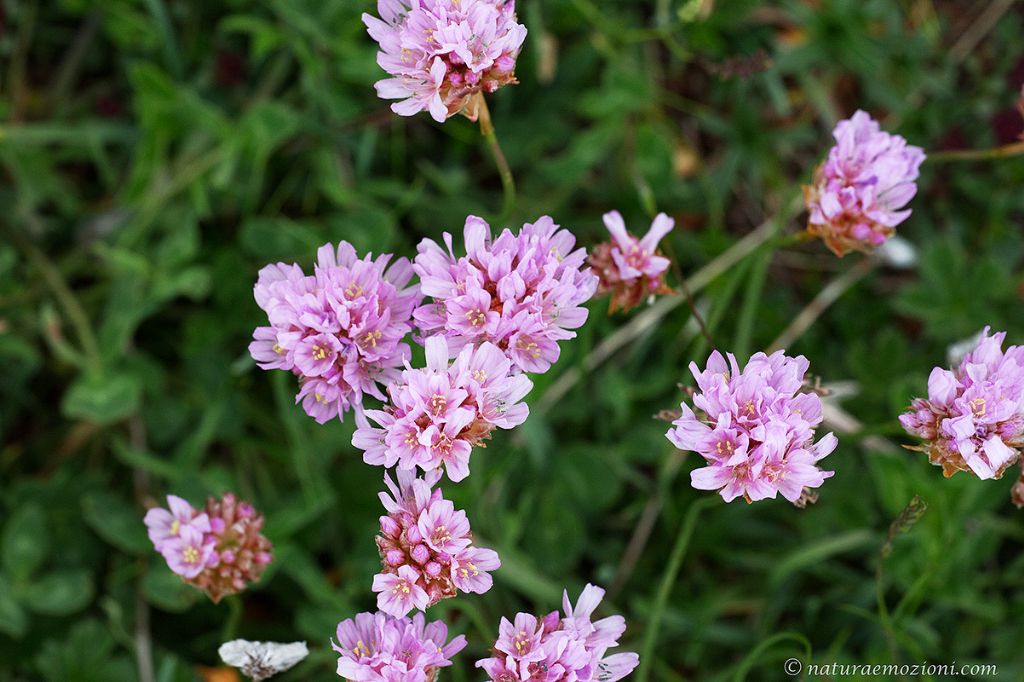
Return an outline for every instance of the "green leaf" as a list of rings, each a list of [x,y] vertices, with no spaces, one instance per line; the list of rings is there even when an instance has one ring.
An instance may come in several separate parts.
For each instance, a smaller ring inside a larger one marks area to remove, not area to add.
[[[85,496],[82,501],[83,516],[89,527],[108,543],[129,554],[147,554],[151,547],[144,528],[142,517],[137,509],[122,499],[106,492],[94,492]]]
[[[126,656],[113,656],[116,645],[110,632],[94,619],[77,623],[68,633],[46,642],[36,660],[37,667],[48,682],[109,682],[113,680],[120,682],[134,682],[137,678],[135,670]]]
[[[30,584],[23,597],[23,603],[31,610],[42,615],[63,616],[72,614],[84,608],[91,602],[94,592],[93,582],[89,571],[82,569],[68,569],[55,571],[44,576],[39,580]]]
[[[2,543],[2,559],[8,575],[17,583],[25,581],[35,572],[45,559],[49,548],[49,535],[46,525],[45,513],[38,504],[30,503],[16,510],[8,520],[4,528]]]
[[[0,573],[0,632],[5,633],[15,638],[20,638],[26,630],[27,622],[23,609],[14,599],[12,588],[4,576]]]
[[[65,416],[72,419],[82,419],[102,425],[118,422],[133,414],[139,407],[142,390],[141,384],[135,376],[122,374],[86,374],[73,383],[64,396],[62,403],[62,411]]]
[[[194,588],[188,585],[161,563],[154,563],[149,569],[143,579],[142,585],[144,594],[148,602],[164,611],[175,613],[180,613],[189,609],[196,601],[200,593]]]

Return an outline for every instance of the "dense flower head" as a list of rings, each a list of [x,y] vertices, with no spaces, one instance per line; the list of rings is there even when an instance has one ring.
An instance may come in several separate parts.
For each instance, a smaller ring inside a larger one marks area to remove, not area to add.
[[[563,593],[564,618],[556,611],[541,617],[519,612],[512,621],[502,618],[499,628],[499,636],[493,648],[491,657],[477,661],[476,665],[484,670],[493,682],[541,681],[546,682],[614,682],[627,676],[638,666],[639,658],[635,653],[622,653],[606,656],[607,651],[615,646],[627,627],[624,618],[617,615],[594,621],[590,619],[604,595],[604,589],[587,584],[575,606],[570,602],[567,591]]]
[[[808,362],[802,355],[792,359],[781,350],[769,355],[757,352],[741,370],[733,354],[728,354],[728,361],[716,350],[702,372],[694,362],[689,366],[700,390],[692,396],[696,413],[685,402],[681,406],[682,415],[665,436],[679,448],[700,453],[708,465],[691,472],[692,487],[704,490],[717,490],[727,502],[742,496],[749,502],[774,497],[780,492],[790,502],[799,502],[805,489],[818,487],[835,472],[821,470],[816,463],[836,449],[837,440],[831,432],[814,443],[815,429],[822,421],[821,399],[816,393],[803,391]]]
[[[263,517],[247,502],[239,502],[233,494],[227,493],[220,500],[210,497],[205,508],[201,513],[182,498],[171,495],[167,497],[169,509],[154,507],[147,512],[144,522],[156,550],[163,555],[171,570],[190,584],[204,591],[216,603],[225,596],[240,592],[258,579],[272,559],[271,544],[262,534]]]
[[[518,371],[545,373],[560,355],[558,341],[575,338],[574,330],[584,324],[589,312],[582,306],[596,291],[598,278],[587,269],[583,269],[586,254],[583,248],[574,250],[576,238],[567,230],[562,230],[547,216],[525,225],[517,235],[506,229],[494,240],[487,222],[471,215],[465,223],[464,236],[467,256],[454,256],[451,234],[444,233],[445,249],[429,238],[420,243],[413,267],[420,279],[423,295],[434,298],[417,309],[414,314],[417,325],[425,334],[444,333],[453,352],[468,344],[493,343],[507,355]]]
[[[470,525],[465,513],[443,497],[440,490],[433,487],[441,477],[438,470],[419,478],[412,472],[399,469],[397,473],[398,483],[386,474],[385,483],[389,492],[380,492],[380,498],[388,514],[380,518],[381,529],[376,541],[382,561],[382,571],[374,578],[373,591],[378,593],[378,609],[397,617],[404,616],[414,609],[424,610],[442,600],[456,596],[460,592],[483,594],[492,587],[490,572],[500,568],[500,562],[496,551],[474,547]]]
[[[417,287],[408,285],[414,273],[408,260],[401,257],[389,266],[392,255],[359,258],[351,245],[343,241],[336,247],[326,243],[318,251],[313,275],[306,275],[298,265],[274,264],[261,269],[254,291],[256,302],[268,314],[269,326],[256,328],[249,351],[261,368],[289,370],[299,377],[300,387],[296,400],[319,424],[344,415],[349,409],[361,410],[364,393],[384,400],[379,384],[385,385],[397,376],[404,361],[410,357],[410,347],[402,339],[412,330],[411,316],[420,299]]]
[[[515,73],[516,61],[527,33],[526,28],[517,22],[514,0],[378,0],[379,18],[366,14],[362,17],[371,37],[380,44],[377,62],[391,77],[377,82],[375,87],[380,98],[402,100],[391,105],[394,112],[408,117],[426,109],[438,123],[463,110],[475,94],[493,92],[505,85],[516,82]]]
[[[670,264],[669,260],[660,254],[656,245],[674,228],[674,220],[662,213],[657,216],[645,236],[639,239],[627,231],[623,218],[619,212],[613,211],[603,215],[604,223],[612,237],[612,241],[600,244],[592,250],[589,261],[599,280],[598,294],[611,292],[611,311],[628,310],[657,295],[672,293],[664,280],[664,275]]]
[[[857,111],[851,118],[838,123],[833,133],[836,142],[825,162],[816,170],[812,186],[805,187],[805,199],[810,215],[808,232],[822,238],[830,249],[840,257],[850,250],[867,251],[881,244],[894,234],[894,228],[911,215],[911,210],[902,208],[916,195],[916,180],[925,155],[921,148],[908,144],[903,137],[883,132],[876,121],[863,111]]]
[[[532,388],[532,381],[520,374],[511,374],[512,363],[494,344],[484,343],[477,347],[465,346],[453,362],[449,362],[449,346],[444,336],[436,335],[425,339],[426,368],[407,369],[388,387],[389,403],[381,410],[367,410],[352,438],[352,444],[364,451],[364,461],[371,464],[410,470],[417,468],[430,471],[443,467],[450,479],[456,482],[468,477],[470,454],[474,446],[483,444],[495,428],[510,429],[522,423],[528,417],[528,406],[520,401]]]
[[[393,616],[379,612],[357,614],[354,619],[348,619],[339,623],[332,647],[340,654],[337,670],[338,675],[353,682],[435,682],[439,669],[452,665],[451,658],[466,646],[465,636],[460,635],[448,642],[448,628],[442,621],[427,623],[420,612],[411,618]]]
[[[1020,458],[1024,443],[1024,346],[1011,346],[1002,351],[1005,332],[991,334],[987,326],[979,342],[952,371],[935,367],[928,380],[928,399],[914,399],[909,411],[900,416],[900,422],[908,432],[925,440],[924,450],[932,463],[942,467],[945,475],[949,477],[959,471],[968,471],[983,479],[1000,478],[1008,467]]]

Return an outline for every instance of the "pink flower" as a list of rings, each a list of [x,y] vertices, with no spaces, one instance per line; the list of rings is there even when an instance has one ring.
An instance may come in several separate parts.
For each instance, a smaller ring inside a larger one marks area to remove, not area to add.
[[[419,572],[410,566],[404,565],[399,567],[395,573],[383,573],[374,577],[372,589],[378,594],[378,608],[386,613],[398,617],[406,615],[412,609],[426,610],[429,602],[429,598],[426,591],[418,584],[420,577]]]
[[[397,380],[388,387],[389,403],[383,410],[367,410],[353,436],[353,445],[364,450],[364,462],[408,470],[418,468],[429,471],[443,467],[450,479],[456,482],[468,477],[471,449],[488,438],[495,428],[509,429],[521,424],[528,415],[528,407],[520,402],[532,387],[532,381],[521,375],[510,375],[512,364],[492,343],[464,347],[454,362],[449,364],[449,345],[443,336],[435,335],[425,340],[427,366],[422,369],[406,369]]]
[[[345,679],[363,682],[431,682],[437,679],[438,669],[452,665],[451,658],[466,646],[465,637],[461,635],[448,642],[448,627],[440,621],[425,624],[424,614],[416,614],[413,618],[397,617],[378,612],[357,614],[355,618],[339,622],[336,634],[337,643],[332,642],[332,647],[340,656],[336,673]]]
[[[802,392],[808,361],[801,356],[789,359],[782,350],[770,355],[756,353],[741,371],[732,353],[727,360],[716,350],[709,358],[706,370],[702,372],[693,362],[690,367],[700,390],[692,398],[698,414],[685,403],[681,405],[682,415],[665,436],[678,448],[697,452],[706,460],[707,466],[691,472],[691,484],[697,489],[718,491],[727,502],[741,496],[749,502],[774,497],[780,492],[790,502],[800,501],[805,489],[818,487],[835,472],[821,470],[816,463],[836,449],[837,440],[830,432],[814,444],[815,429],[822,421],[820,399],[817,394]]]
[[[187,501],[172,495],[167,498],[172,511],[156,508],[147,511],[145,521],[156,550],[162,554],[173,572],[183,577],[185,581],[203,591],[216,603],[225,596],[239,592],[260,578],[265,567],[272,559],[270,542],[261,534],[263,519],[248,502],[237,502],[234,495],[227,493],[219,500],[209,498],[204,512],[198,513]]]
[[[657,295],[672,293],[664,280],[664,275],[671,262],[661,255],[657,248],[658,242],[673,229],[674,221],[663,213],[656,217],[647,234],[640,240],[627,232],[622,216],[615,210],[604,215],[604,222],[612,237],[612,242],[600,244],[592,250],[589,263],[600,278],[598,293],[612,292],[611,310],[628,310]]]
[[[498,555],[491,550],[473,547],[471,528],[465,513],[443,498],[440,489],[432,488],[440,478],[440,472],[436,470],[419,479],[413,472],[399,469],[397,485],[388,475],[384,480],[389,492],[380,494],[380,498],[388,514],[380,518],[381,531],[376,540],[382,561],[382,572],[375,577],[373,590],[378,593],[378,609],[396,616],[403,616],[413,609],[423,610],[460,592],[483,593],[490,589],[492,582],[489,573],[501,567]]]
[[[179,537],[182,527],[190,526],[201,533],[210,532],[210,522],[206,514],[197,512],[185,499],[172,495],[168,495],[167,500],[170,510],[158,507],[151,508],[144,517],[144,522],[147,527],[149,537],[157,551],[161,552],[164,545],[168,542]]]
[[[379,45],[378,64],[393,77],[377,82],[376,89],[380,98],[403,100],[392,105],[393,112],[408,117],[426,109],[436,121],[443,122],[450,116],[463,110],[474,94],[493,92],[506,84],[515,83],[515,64],[527,32],[516,20],[514,0],[378,0],[379,18],[364,13],[362,17],[370,35]]]
[[[914,399],[909,412],[900,416],[900,422],[908,432],[925,440],[923,449],[932,463],[943,467],[946,477],[960,471],[968,471],[983,479],[1000,478],[1009,466],[1019,460],[1024,443],[1024,346],[1011,346],[1003,353],[1004,331],[989,336],[990,329],[986,327],[976,347],[964,357],[959,366],[951,372],[937,367],[931,373],[928,383],[928,399]]]
[[[822,238],[830,249],[840,257],[850,250],[867,251],[881,244],[895,233],[894,228],[908,218],[912,210],[903,208],[915,195],[919,168],[925,157],[923,149],[908,144],[903,137],[882,132],[876,121],[863,111],[858,111],[849,119],[840,121],[833,132],[837,144],[830,150],[827,160],[816,170],[813,185],[805,187],[805,198],[810,215],[808,232]]]
[[[402,339],[412,330],[411,316],[420,299],[417,287],[407,286],[413,275],[410,263],[405,259],[398,259],[389,266],[391,255],[359,259],[350,243],[341,242],[336,249],[328,244],[319,249],[313,276],[307,276],[298,265],[271,264],[261,270],[254,292],[257,303],[267,313],[270,326],[257,328],[248,350],[261,368],[289,370],[299,377],[300,387],[296,400],[319,424],[341,416],[351,408],[361,412],[364,393],[383,400],[379,385],[386,385],[399,374],[399,369],[410,356],[410,348]]]
[[[202,571],[216,566],[219,559],[212,542],[205,541],[203,533],[191,526],[187,525],[181,527],[177,537],[166,541],[162,546],[161,552],[173,572],[187,579],[195,579]]]
[[[618,640],[627,628],[622,616],[613,616],[593,622],[591,617],[604,595],[603,589],[588,584],[574,607],[565,591],[563,598],[564,618],[556,612],[542,618],[523,613],[517,614],[513,623],[503,618],[499,627],[499,637],[493,648],[493,656],[475,663],[495,682],[510,682],[522,680],[542,680],[546,682],[614,682],[627,676],[638,666],[639,658],[635,653],[622,653],[606,656],[608,649],[618,646]]]
[[[559,341],[574,338],[574,329],[583,325],[589,315],[583,304],[593,296],[598,284],[598,278],[583,267],[586,255],[583,249],[574,250],[575,238],[567,230],[560,230],[549,217],[542,217],[534,224],[526,224],[517,235],[506,229],[496,239],[492,239],[489,226],[480,218],[471,215],[465,223],[464,236],[467,255],[459,257],[454,255],[451,234],[444,233],[445,249],[430,239],[421,241],[413,267],[421,279],[422,292],[434,300],[419,307],[414,314],[418,326],[426,334],[444,333],[453,352],[468,344],[491,343],[508,356],[517,371],[545,373],[559,357]]]

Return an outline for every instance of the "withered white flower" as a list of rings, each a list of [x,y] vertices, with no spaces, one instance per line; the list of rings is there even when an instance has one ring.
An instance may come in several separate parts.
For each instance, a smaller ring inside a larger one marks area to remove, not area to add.
[[[305,642],[280,643],[274,642],[256,642],[238,639],[220,645],[218,652],[222,660],[227,664],[236,668],[256,682],[268,679],[293,667],[308,656],[309,652]]]

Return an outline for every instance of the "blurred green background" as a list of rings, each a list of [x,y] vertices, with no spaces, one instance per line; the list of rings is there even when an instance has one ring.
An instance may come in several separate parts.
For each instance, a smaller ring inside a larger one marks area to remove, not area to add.
[[[365,465],[349,443],[353,421],[319,426],[294,406],[291,376],[256,369],[245,348],[262,315],[250,295],[258,268],[277,259],[311,266],[317,245],[346,238],[360,250],[412,255],[418,239],[460,229],[469,212],[496,219],[502,187],[476,127],[464,119],[397,118],[373,92],[375,47],[358,20],[369,0],[1,0],[0,13],[0,680],[139,681],[138,644],[150,649],[159,682],[203,679],[225,634],[284,641],[307,639],[315,653],[283,680],[332,679],[335,658],[327,645],[337,621],[371,609],[381,469]],[[1012,480],[947,479],[922,456],[890,445],[907,442],[895,419],[953,343],[990,324],[1024,344],[1024,159],[925,165],[913,216],[898,229],[916,251],[916,266],[872,269],[791,346],[825,382],[854,386],[841,407],[862,423],[824,463],[837,472],[806,511],[780,501],[725,505],[687,484],[694,460],[676,456],[653,414],[679,405],[688,362],[708,356],[683,304],[607,355],[600,344],[638,315],[608,318],[603,300],[552,371],[536,378],[530,420],[474,454],[473,476],[444,492],[468,512],[481,544],[498,549],[504,563],[489,594],[448,600],[429,611],[471,639],[445,680],[480,680],[472,665],[495,639],[500,615],[556,609],[564,585],[574,597],[588,580],[612,588],[604,613],[621,612],[630,622],[623,648],[640,651],[670,552],[696,499],[711,499],[700,515],[656,638],[650,680],[783,680],[782,661],[792,656],[819,663],[998,663],[1000,679],[1024,679],[1024,525],[1007,497]],[[1022,3],[955,0],[521,0],[518,14],[531,31],[517,71],[522,83],[492,97],[491,112],[521,190],[511,225],[549,213],[589,247],[606,237],[599,216],[616,207],[639,234],[658,209],[678,219],[667,246],[687,275],[696,272],[768,219],[780,231],[798,231],[805,217],[785,210],[827,149],[834,122],[861,107],[925,149],[985,148],[1013,141],[1024,127],[1014,107],[1024,78]],[[236,606],[214,605],[178,582],[150,547],[140,520],[144,509],[172,490],[196,503],[234,489],[266,513],[277,559],[263,581]],[[696,293],[717,344],[742,356],[769,344],[825,284],[863,259],[856,254],[839,261],[817,243],[754,251]],[[890,557],[880,559],[890,525],[916,493],[929,505],[919,522],[893,538]]]

